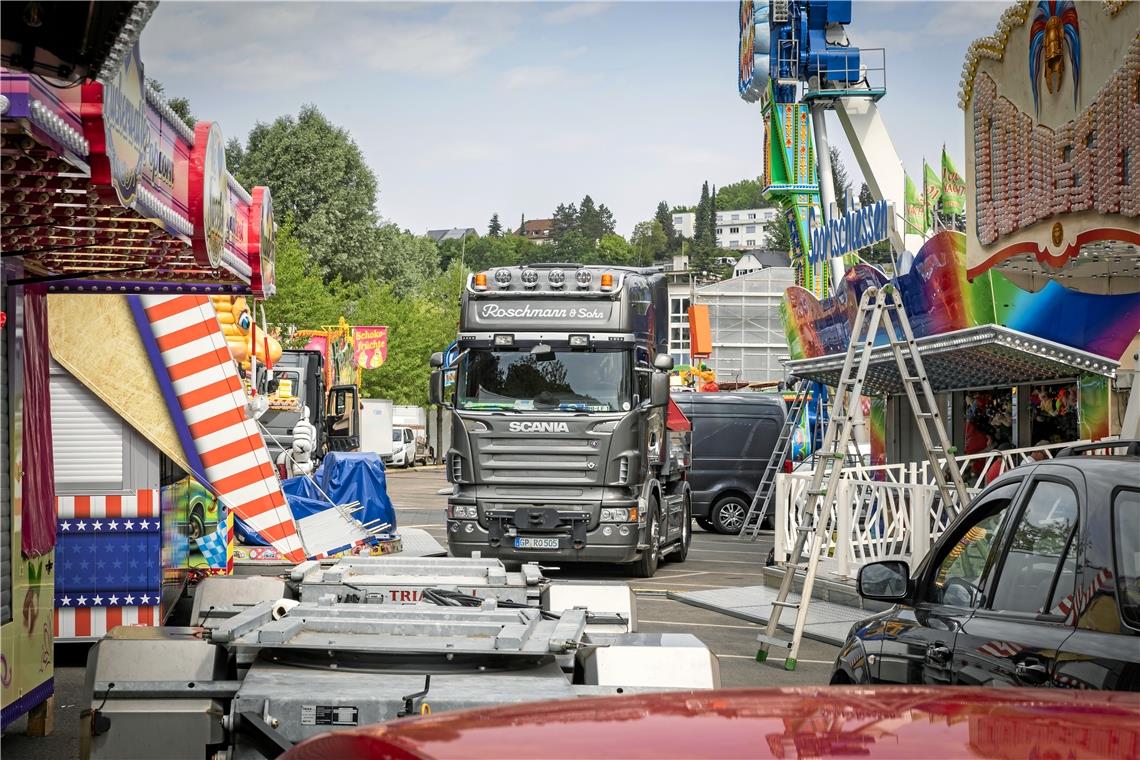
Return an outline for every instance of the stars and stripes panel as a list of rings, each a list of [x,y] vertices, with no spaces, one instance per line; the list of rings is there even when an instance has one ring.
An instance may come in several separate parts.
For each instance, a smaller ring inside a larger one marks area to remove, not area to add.
[[[138,296],[143,307],[185,421],[204,470],[203,475],[228,507],[274,546],[281,555],[296,563],[305,559],[304,549],[260,432],[246,413],[246,396],[212,306],[207,296],[178,295],[174,296]]]
[[[110,597],[103,597],[104,604],[96,605],[93,597],[87,597],[81,606],[78,598],[70,599],[74,606],[56,609],[54,637],[58,640],[72,640],[101,637],[115,627],[122,625],[141,625],[152,626],[159,625],[162,618],[160,608],[153,604],[154,597],[146,597],[152,602],[148,605],[124,606],[112,606],[106,603]]]
[[[65,517],[57,520],[57,538],[55,596],[55,632],[57,640],[64,641],[98,637],[117,625],[159,625],[163,618],[161,601],[163,581],[162,550],[162,527],[156,491],[144,488],[132,495],[57,496],[58,509]]]
[[[159,517],[159,499],[156,491],[149,489],[142,489],[133,494],[118,495],[68,496],[57,496],[57,517],[61,519],[88,518],[97,517],[102,518]]]

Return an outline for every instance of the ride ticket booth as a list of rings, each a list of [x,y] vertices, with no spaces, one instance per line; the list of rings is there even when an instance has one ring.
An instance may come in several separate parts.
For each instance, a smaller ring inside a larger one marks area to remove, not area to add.
[[[44,46],[24,54],[25,70],[1,71],[3,300],[2,311],[2,539],[3,726],[30,712],[29,732],[50,732],[55,639],[91,639],[119,624],[160,625],[186,581],[190,520],[179,516],[168,487],[190,476],[210,498],[256,523],[283,555],[303,559],[292,518],[247,406],[249,400],[218,323],[210,295],[269,297],[274,291],[273,211],[268,188],[243,189],[227,172],[222,132],[215,122],[184,123],[145,79],[137,38],[154,4],[112,3],[89,9],[95,29],[108,34],[105,57],[74,65],[75,81],[64,86],[56,68],[69,51],[64,32],[47,23],[38,44],[53,47],[45,65]],[[226,535],[214,521],[224,558]],[[16,30],[5,11],[5,33]]]

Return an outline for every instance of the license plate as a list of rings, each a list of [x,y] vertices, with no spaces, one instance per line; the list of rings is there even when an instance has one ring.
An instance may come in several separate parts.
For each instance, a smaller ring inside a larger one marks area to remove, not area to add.
[[[515,548],[524,549],[559,549],[559,540],[555,538],[523,537],[515,537]]]

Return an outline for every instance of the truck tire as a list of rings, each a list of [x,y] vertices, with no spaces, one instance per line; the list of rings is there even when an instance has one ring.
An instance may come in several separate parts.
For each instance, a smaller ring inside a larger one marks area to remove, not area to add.
[[[667,562],[677,563],[681,563],[686,560],[691,545],[692,535],[691,499],[686,495],[684,509],[682,519],[681,536],[678,542],[678,548],[673,551],[665,557]]]
[[[649,503],[649,546],[639,559],[630,564],[630,572],[633,578],[652,578],[657,570],[659,562],[661,525],[660,524],[660,511],[656,496],[650,496]]]
[[[730,494],[719,498],[710,511],[710,517],[714,530],[719,533],[729,535],[736,535],[740,533],[749,507],[749,502],[741,496]]]

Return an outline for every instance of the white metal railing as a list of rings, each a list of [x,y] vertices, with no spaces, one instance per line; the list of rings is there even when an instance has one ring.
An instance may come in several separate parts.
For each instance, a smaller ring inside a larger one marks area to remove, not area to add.
[[[928,462],[867,466],[853,459],[841,474],[835,500],[827,508],[828,536],[821,547],[821,555],[840,577],[851,578],[862,564],[887,558],[921,559],[959,511],[959,505],[945,503],[937,489]],[[804,513],[812,472],[808,470],[788,474],[780,473],[776,479],[774,557],[777,561],[787,560]],[[1081,441],[955,457],[971,497],[981,491],[995,462],[1000,462],[999,472],[1030,462],[1053,457],[1061,449],[1090,441]],[[812,515],[808,525],[815,526],[818,515]]]

